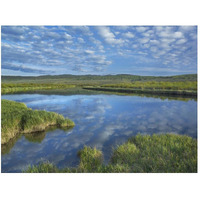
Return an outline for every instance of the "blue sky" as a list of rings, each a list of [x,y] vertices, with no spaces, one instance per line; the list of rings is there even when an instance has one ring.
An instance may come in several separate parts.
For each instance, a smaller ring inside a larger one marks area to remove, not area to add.
[[[2,75],[15,75],[28,76],[68,74],[75,74],[79,75],[88,74],[96,74],[100,75],[109,74],[124,74],[147,75],[173,75],[197,73],[197,26],[1,26],[1,47],[2,52],[1,67]]]

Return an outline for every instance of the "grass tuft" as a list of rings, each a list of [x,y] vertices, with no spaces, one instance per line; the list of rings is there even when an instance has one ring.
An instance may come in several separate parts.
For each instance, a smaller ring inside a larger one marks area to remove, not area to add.
[[[102,152],[93,147],[93,149],[90,147],[85,146],[83,149],[78,152],[78,156],[80,157],[80,161],[79,168],[81,172],[95,172],[102,164],[103,160],[103,156]]]
[[[1,122],[1,144],[5,144],[6,143],[11,139],[15,137],[18,133],[29,133],[43,131],[49,126],[51,126],[55,125],[61,128],[62,127],[69,127],[74,126],[74,122],[73,122],[69,119],[65,118],[61,115],[53,112],[49,112],[37,110],[34,110],[27,108],[25,104],[7,100],[2,100],[1,103],[2,107],[1,114],[2,115]]]

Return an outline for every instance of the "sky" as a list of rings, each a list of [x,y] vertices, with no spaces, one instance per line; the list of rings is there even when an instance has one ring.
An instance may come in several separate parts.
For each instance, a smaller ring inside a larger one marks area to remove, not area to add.
[[[197,26],[1,26],[1,71],[2,75],[10,75],[31,76],[48,75],[71,74],[77,75],[92,74],[100,75],[113,74],[153,75],[158,76],[164,76],[184,74],[190,74],[197,73]]]

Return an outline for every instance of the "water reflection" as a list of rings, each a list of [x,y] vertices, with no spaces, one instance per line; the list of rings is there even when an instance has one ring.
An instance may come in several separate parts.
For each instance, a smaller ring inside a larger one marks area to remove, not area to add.
[[[24,169],[29,165],[34,164],[47,160],[54,163],[59,167],[72,166],[78,165],[77,151],[85,145],[94,146],[103,151],[105,162],[108,162],[113,147],[124,142],[130,137],[139,133],[144,134],[163,133],[170,132],[189,135],[193,137],[197,137],[197,104],[195,100],[184,101],[154,98],[150,98],[137,96],[99,95],[73,95],[69,96],[57,95],[22,94],[20,95],[4,95],[2,98],[23,102],[29,107],[33,109],[38,109],[57,112],[75,121],[76,126],[70,130],[62,130],[60,129],[50,130],[40,135],[26,135],[19,138],[10,146],[10,150],[2,150],[2,172],[19,172]]]

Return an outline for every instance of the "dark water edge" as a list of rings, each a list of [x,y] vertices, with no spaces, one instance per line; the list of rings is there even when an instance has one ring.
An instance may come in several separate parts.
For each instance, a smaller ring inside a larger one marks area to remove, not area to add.
[[[103,91],[112,92],[125,93],[142,94],[157,95],[170,96],[174,96],[189,97],[197,97],[197,92],[193,91],[185,91],[177,90],[179,91],[167,90],[160,90],[148,89],[140,90],[142,89],[122,88],[114,88],[96,87],[84,87],[82,88],[88,90]]]
[[[6,146],[2,146],[2,172],[20,172],[24,170],[30,165],[34,165],[44,161],[50,161],[60,168],[67,167],[76,167],[80,161],[77,155],[78,150],[82,149],[86,145],[97,148],[103,152],[104,156],[104,164],[109,161],[113,148],[127,141],[132,136],[138,133],[145,134],[158,134],[170,132],[178,134],[188,135],[194,138],[197,138],[197,104],[196,100],[191,98],[175,97],[147,97],[146,95],[136,96],[132,95],[100,94],[78,94],[74,95],[68,94],[63,95],[47,94],[17,94],[13,95],[3,95],[2,98],[23,102],[29,107],[33,109],[38,109],[57,112],[75,121],[76,126],[70,130],[66,130],[56,129],[47,131],[37,135],[20,135],[13,140]]]

